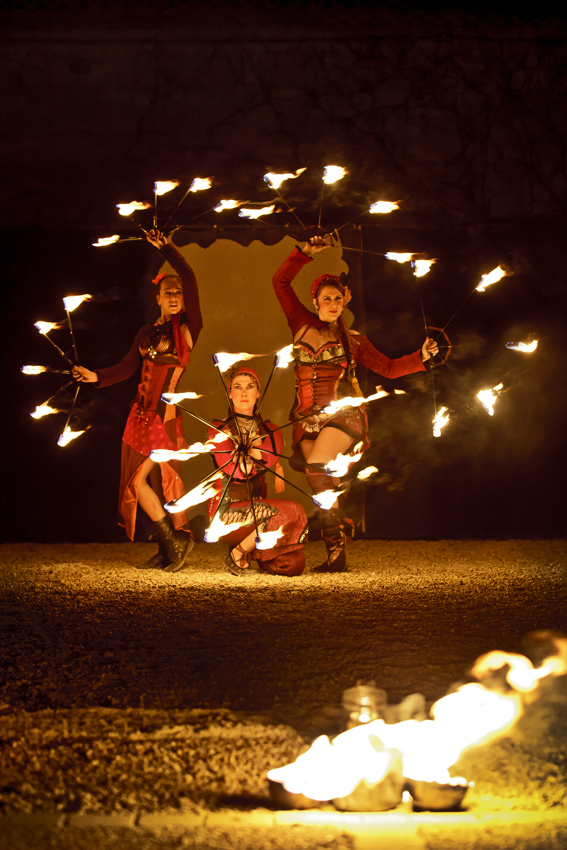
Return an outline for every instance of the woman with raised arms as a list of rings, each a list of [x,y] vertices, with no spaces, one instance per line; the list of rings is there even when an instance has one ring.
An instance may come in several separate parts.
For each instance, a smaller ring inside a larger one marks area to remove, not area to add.
[[[259,378],[254,370],[245,365],[232,370],[227,377],[227,388],[232,405],[227,420],[213,420],[214,428],[209,428],[208,439],[217,438],[219,429],[227,433],[227,440],[215,443],[214,466],[221,467],[228,461],[215,485],[219,493],[209,503],[209,520],[216,516],[223,524],[236,526],[222,539],[230,545],[226,563],[231,573],[240,577],[247,578],[259,572],[290,576],[302,574],[305,565],[303,545],[307,530],[307,519],[304,507],[292,501],[267,497],[266,467],[275,467],[276,492],[281,492],[283,483],[278,458],[284,448],[281,433],[270,421],[261,419],[255,411],[260,392]],[[257,531],[260,535],[273,534],[274,539],[268,543],[269,548],[258,548]]]
[[[177,450],[188,446],[183,436],[181,416],[176,408],[163,402],[162,393],[173,392],[184,372],[203,325],[195,274],[175,246],[167,241],[162,232],[152,230],[147,237],[178,274],[160,274],[153,280],[160,316],[154,324],[144,325],[137,334],[129,351],[121,362],[113,366],[92,371],[80,366],[74,367],[73,374],[77,381],[94,383],[102,388],[127,379],[141,366],[141,376],[122,439],[121,472],[119,495],[119,510],[129,538],[133,541],[138,503],[153,522],[159,543],[158,553],[146,564],[138,564],[139,569],[154,567],[174,571],[183,569],[194,543],[190,534],[178,531],[187,523],[184,513],[174,514],[173,521],[163,508],[163,501],[172,501],[182,496],[184,491],[177,461],[156,465],[150,458],[150,452],[155,449]]]
[[[334,488],[339,480],[327,474],[325,466],[340,454],[346,454],[361,442],[363,451],[369,448],[367,415],[362,407],[346,407],[332,415],[320,412],[330,401],[360,395],[355,375],[356,364],[360,363],[383,377],[395,378],[427,369],[426,364],[438,350],[436,341],[427,337],[421,349],[400,358],[392,359],[378,351],[365,336],[346,328],[342,314],[351,297],[341,278],[333,275],[322,275],[311,284],[311,297],[315,312],[310,311],[301,303],[291,284],[301,269],[311,261],[314,254],[329,247],[323,237],[312,237],[302,249],[296,247],[273,277],[274,288],[293,335],[293,352],[296,381],[296,396],[291,416],[297,421],[293,427],[292,444],[297,463],[294,468],[305,470],[305,461],[309,464],[306,473],[308,483],[314,495]],[[336,500],[330,508],[320,511],[322,530],[328,558],[315,570],[321,572],[342,572],[347,569],[345,552],[346,534],[354,525],[339,508]]]

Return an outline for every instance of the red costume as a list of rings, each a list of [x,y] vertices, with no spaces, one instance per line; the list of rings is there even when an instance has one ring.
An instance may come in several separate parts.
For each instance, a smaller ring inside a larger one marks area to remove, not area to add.
[[[161,399],[162,392],[174,392],[190,358],[190,349],[180,328],[184,323],[189,330],[194,348],[202,326],[197,282],[193,271],[175,247],[169,243],[160,251],[181,279],[184,299],[184,312],[165,323],[158,322],[143,326],[138,333],[128,353],[119,364],[98,370],[98,387],[105,387],[126,379],[142,366],[141,379],[123,434],[119,499],[119,509],[129,538],[133,541],[138,499],[137,491],[142,465],[153,449],[177,450],[188,446],[183,436],[181,415],[174,406],[165,404]],[[169,502],[179,498],[184,492],[177,460],[160,464],[162,487],[165,500]],[[184,513],[171,514],[175,527],[181,528],[186,522]]]
[[[313,415],[293,426],[293,446],[296,457],[298,444],[305,439],[315,440],[323,427],[334,427],[353,437],[353,445],[362,440],[364,450],[370,446],[367,436],[368,423],[365,411],[360,407],[345,408],[333,415],[315,412],[337,398],[357,395],[357,387],[353,385],[354,367],[358,362],[385,378],[395,378],[426,369],[421,359],[419,350],[410,355],[392,359],[378,351],[364,335],[349,334],[350,356],[346,353],[342,339],[325,342],[317,351],[301,338],[294,340],[302,326],[307,330],[309,326],[324,330],[329,325],[302,304],[291,285],[298,272],[311,260],[296,247],[273,277],[274,288],[294,337],[293,349],[296,380],[296,398],[290,417],[296,419],[314,411]],[[314,298],[318,286],[326,281],[330,284],[338,283],[342,286],[340,279],[329,275],[324,275],[313,282],[311,293]]]
[[[225,462],[230,461],[222,471],[222,478],[215,484],[219,494],[209,502],[209,520],[218,509],[218,516],[225,524],[243,522],[242,526],[222,538],[232,548],[249,535],[254,528],[254,517],[255,513],[259,533],[281,529],[282,534],[275,547],[268,550],[257,549],[251,554],[263,572],[292,576],[302,574],[305,565],[303,543],[307,533],[307,517],[303,507],[292,501],[267,497],[266,473],[261,466],[271,467],[276,464],[284,446],[281,434],[271,422],[239,414],[237,424],[233,415],[224,421],[214,420],[214,426],[235,435],[243,435],[249,440],[256,435],[264,435],[262,439],[254,442],[254,447],[261,452],[261,459],[254,459],[254,470],[248,473],[250,487],[249,491],[245,473],[231,458],[235,443],[229,438],[215,445],[216,450],[222,452],[213,456],[214,465],[221,468]],[[208,433],[208,439],[215,437],[219,432],[211,427]],[[254,514],[250,502],[250,491],[254,505]],[[232,474],[232,479],[225,493],[224,490]]]

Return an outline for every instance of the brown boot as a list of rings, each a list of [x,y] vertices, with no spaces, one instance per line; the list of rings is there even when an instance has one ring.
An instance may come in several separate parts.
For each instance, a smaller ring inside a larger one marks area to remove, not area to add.
[[[318,567],[313,570],[316,572],[323,573],[334,572],[338,573],[347,571],[346,555],[345,551],[348,525],[349,521],[339,509],[332,509],[320,512],[320,520],[322,531],[322,536],[327,549],[327,559]]]
[[[169,516],[165,516],[153,524],[160,541],[164,544],[169,561],[168,565],[164,568],[166,572],[175,572],[183,569],[186,565],[191,551],[195,543],[190,536],[176,531]]]
[[[170,562],[165,544],[160,538],[158,544],[158,551],[145,563],[137,565],[136,569],[165,569]]]

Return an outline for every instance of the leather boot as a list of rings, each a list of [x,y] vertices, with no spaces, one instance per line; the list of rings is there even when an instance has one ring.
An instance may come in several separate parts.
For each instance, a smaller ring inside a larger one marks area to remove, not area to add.
[[[326,573],[334,572],[338,573],[347,571],[346,555],[345,550],[346,545],[348,520],[340,509],[332,509],[320,512],[320,520],[322,531],[322,536],[327,549],[327,559],[318,567],[313,572]]]
[[[170,562],[164,542],[159,538],[158,545],[158,551],[146,562],[137,566],[137,569],[165,569]]]
[[[168,572],[175,572],[180,570],[187,566],[187,562],[194,543],[190,536],[176,531],[169,516],[166,516],[152,524],[158,536],[160,541],[165,547],[169,561],[168,565],[164,569]]]

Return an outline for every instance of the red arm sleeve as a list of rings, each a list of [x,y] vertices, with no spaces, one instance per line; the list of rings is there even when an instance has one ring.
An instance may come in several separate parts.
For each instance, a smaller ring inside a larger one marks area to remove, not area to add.
[[[175,245],[168,243],[160,252],[173,268],[181,279],[183,291],[185,312],[187,320],[187,325],[191,335],[193,348],[203,326],[197,281],[193,270],[186,261]]]
[[[152,326],[147,324],[139,330],[129,351],[122,361],[115,365],[101,369],[97,369],[98,379],[96,386],[100,388],[108,386],[127,379],[134,373],[140,364],[142,359],[139,350],[140,341]]]
[[[386,356],[376,349],[364,335],[352,335],[356,347],[355,354],[355,360],[383,377],[392,379],[420,371],[426,371],[426,367],[420,357],[420,350],[408,355],[393,359]]]
[[[298,273],[312,259],[305,255],[296,247],[275,274],[272,279],[275,292],[285,315],[289,326],[294,335],[303,325],[310,324],[319,327],[321,323],[317,316],[306,308],[299,299],[292,287],[291,283]]]

